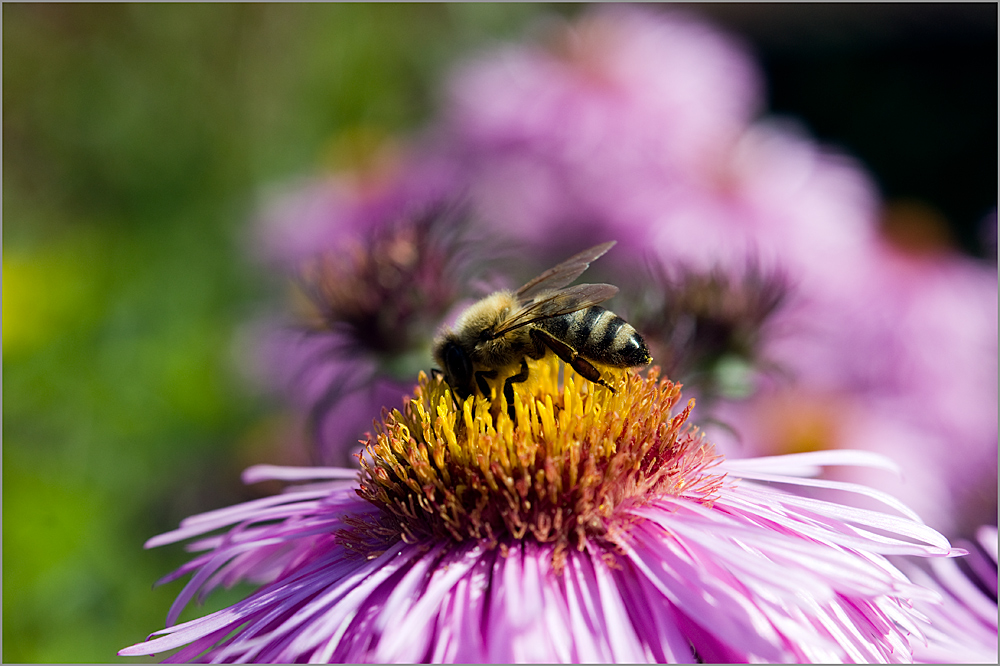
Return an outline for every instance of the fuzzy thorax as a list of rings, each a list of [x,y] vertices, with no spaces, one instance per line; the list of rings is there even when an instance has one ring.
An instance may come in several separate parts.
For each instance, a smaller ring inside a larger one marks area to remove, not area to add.
[[[435,347],[441,349],[441,339],[448,339],[461,347],[473,362],[479,366],[489,368],[504,368],[520,361],[528,341],[527,329],[523,327],[510,332],[500,338],[493,338],[493,334],[513,311],[518,308],[518,300],[512,291],[499,291],[470,306],[460,317],[452,330],[448,330],[440,337]],[[439,364],[443,364],[443,359],[437,359]]]
[[[616,393],[586,381],[551,355],[540,361],[529,361],[532,380],[514,386],[515,418],[511,419],[502,395],[497,409],[481,397],[469,397],[458,408],[445,381],[421,375],[414,395],[404,410],[384,414],[361,457],[361,496],[385,510],[379,529],[386,535],[393,533],[412,543],[427,537],[453,540],[482,539],[493,546],[511,538],[558,544],[557,553],[572,545],[581,549],[590,541],[615,543],[617,534],[629,526],[618,510],[664,493],[710,504],[723,479],[709,470],[721,459],[687,421],[694,401],[674,416],[672,411],[680,399],[680,387],[651,370],[645,378],[626,372],[614,379]]]

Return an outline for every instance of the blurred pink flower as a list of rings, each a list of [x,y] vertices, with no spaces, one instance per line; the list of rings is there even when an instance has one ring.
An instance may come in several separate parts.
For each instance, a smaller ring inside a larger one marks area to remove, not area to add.
[[[797,303],[780,313],[773,325],[785,332],[770,339],[762,353],[784,369],[791,380],[762,382],[759,394],[745,404],[733,403],[720,409],[720,418],[740,430],[740,442],[720,430],[714,435],[730,454],[755,455],[825,447],[859,447],[883,453],[901,464],[902,480],[859,478],[900,496],[935,527],[949,534],[966,534],[982,522],[995,520],[997,471],[997,275],[995,269],[945,251],[922,255],[904,252],[885,242],[878,242],[872,262],[854,267],[866,286],[834,283],[825,295],[800,294]]]
[[[747,127],[717,162],[670,197],[653,189],[643,194],[642,205],[628,212],[651,227],[650,244],[659,260],[668,265],[679,263],[704,271],[719,267],[730,270],[740,268],[750,255],[763,266],[780,267],[795,291],[809,298],[824,298],[827,292],[863,287],[853,267],[870,263],[876,237],[877,196],[871,179],[850,159],[821,148],[789,124],[765,120]]]
[[[628,218],[618,212],[634,197],[651,190],[677,196],[695,174],[704,170],[737,138],[760,104],[760,77],[745,48],[736,40],[689,16],[627,7],[602,7],[587,11],[578,21],[552,29],[544,45],[513,45],[471,61],[457,71],[450,82],[442,129],[469,170],[472,191],[486,219],[502,224],[513,236],[533,244],[557,242],[562,229],[574,229],[576,236],[589,233],[641,248],[643,235],[627,228]]]
[[[603,7],[586,11],[580,19],[551,32],[547,45],[513,45],[461,67],[452,79],[441,134],[452,138],[455,152],[467,163],[473,193],[482,215],[533,246],[557,244],[567,237],[621,241],[623,266],[634,266],[634,257],[646,253],[670,266],[679,262],[697,270],[740,267],[753,254],[766,266],[779,263],[802,288],[822,290],[831,279],[852,280],[850,266],[863,261],[874,239],[877,198],[872,181],[852,160],[819,147],[788,123],[754,120],[761,106],[761,77],[746,47],[733,37],[684,13],[624,7]]]
[[[551,31],[545,45],[517,45],[483,56],[458,70],[452,80],[440,135],[451,139],[453,153],[466,163],[475,209],[535,254],[562,254],[566,243],[618,239],[621,250],[603,265],[604,278],[622,285],[623,310],[654,322],[663,318],[645,311],[649,303],[663,301],[650,274],[641,271],[641,259],[667,273],[722,274],[735,286],[750,260],[768,274],[780,274],[792,297],[825,305],[846,292],[868,288],[862,268],[876,261],[878,198],[874,183],[854,160],[819,146],[790,122],[754,119],[761,105],[761,80],[748,50],[732,37],[686,14],[632,7],[603,7],[586,11],[579,20]],[[733,322],[738,329],[765,322]]]

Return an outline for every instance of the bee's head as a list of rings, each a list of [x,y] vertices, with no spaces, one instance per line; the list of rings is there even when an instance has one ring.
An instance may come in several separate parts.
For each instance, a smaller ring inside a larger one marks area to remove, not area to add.
[[[465,349],[460,345],[456,335],[449,331],[437,341],[434,348],[434,357],[444,374],[445,380],[459,399],[463,400],[473,393],[473,366],[472,361]]]

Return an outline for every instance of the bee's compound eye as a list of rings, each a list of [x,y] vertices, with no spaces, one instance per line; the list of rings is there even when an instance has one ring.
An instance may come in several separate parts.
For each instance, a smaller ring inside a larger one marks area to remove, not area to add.
[[[446,366],[445,369],[450,377],[453,386],[462,387],[466,387],[470,385],[472,380],[472,363],[468,356],[462,348],[455,344],[450,344],[444,349],[443,359]]]

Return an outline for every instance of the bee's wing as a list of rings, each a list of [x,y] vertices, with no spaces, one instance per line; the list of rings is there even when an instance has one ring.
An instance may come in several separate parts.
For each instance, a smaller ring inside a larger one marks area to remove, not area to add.
[[[618,292],[618,288],[609,284],[581,284],[568,288],[540,294],[536,299],[523,305],[503,322],[502,326],[493,333],[496,338],[512,330],[540,320],[575,312],[610,299]]]
[[[601,256],[617,243],[615,241],[611,241],[593,247],[577,254],[543,273],[522,286],[516,294],[520,300],[528,300],[536,297],[544,291],[561,289],[572,282],[588,268],[589,264]]]

